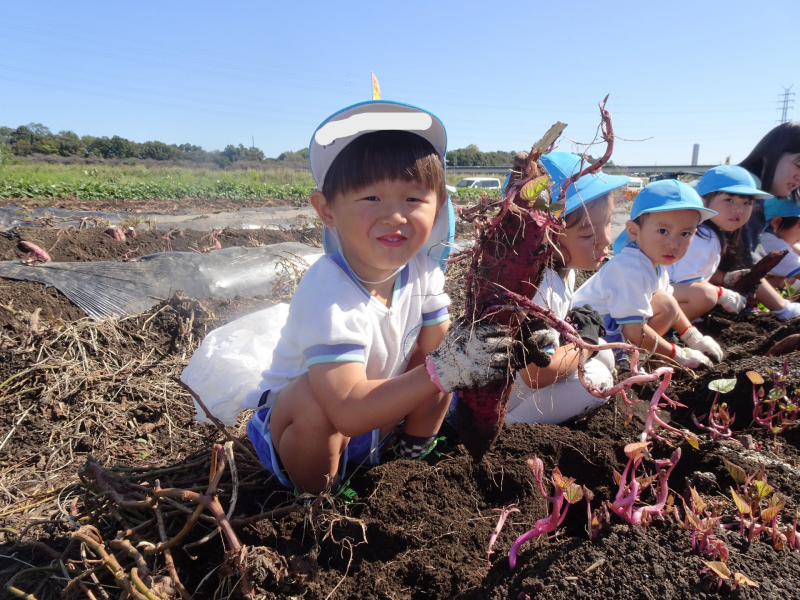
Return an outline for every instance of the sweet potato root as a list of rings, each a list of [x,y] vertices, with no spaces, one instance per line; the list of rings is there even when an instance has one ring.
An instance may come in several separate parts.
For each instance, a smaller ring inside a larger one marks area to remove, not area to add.
[[[24,241],[20,241],[18,244],[19,248],[33,257],[33,259],[43,262],[50,262],[51,258],[47,252],[32,242]]]
[[[773,345],[766,354],[766,356],[781,356],[795,351],[800,349],[800,334],[792,334]]]
[[[739,278],[734,285],[732,290],[746,296],[751,294],[758,286],[763,278],[767,276],[771,270],[777,266],[789,251],[787,250],[777,250],[766,255],[761,259],[751,268],[749,273]]]
[[[467,278],[466,314],[474,321],[487,319],[510,327],[512,335],[520,339],[521,324],[527,318],[525,330],[545,329],[544,321],[530,323],[534,315],[519,302],[519,298],[527,299],[534,297],[553,252],[552,241],[562,227],[560,216],[560,202],[551,204],[553,196],[563,199],[569,185],[583,175],[597,171],[610,157],[613,146],[613,132],[610,115],[605,108],[605,99],[601,107],[601,129],[607,148],[605,155],[595,163],[581,170],[563,184],[562,188],[551,191],[549,177],[538,159],[552,147],[566,125],[557,123],[533,146],[520,179],[509,187],[504,198],[493,204],[484,203],[461,214],[474,222],[478,232],[478,239],[472,252],[472,265]],[[459,390],[457,414],[461,440],[475,461],[479,461],[494,441],[504,423],[508,399],[514,383],[515,371],[510,365],[507,379],[479,389]]]
[[[125,241],[125,234],[120,227],[110,227],[104,231],[108,235],[112,238],[118,241]]]

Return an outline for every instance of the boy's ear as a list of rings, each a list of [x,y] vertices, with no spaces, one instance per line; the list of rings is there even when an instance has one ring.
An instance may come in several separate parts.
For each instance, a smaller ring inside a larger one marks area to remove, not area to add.
[[[632,241],[637,241],[638,236],[639,232],[639,226],[636,222],[632,220],[627,220],[625,228],[626,228],[626,232]]]
[[[321,191],[313,191],[310,197],[311,203],[324,225],[328,227],[333,227],[334,225],[331,210],[331,206]]]
[[[774,232],[777,232],[780,226],[780,225],[782,218],[778,216],[777,216],[770,218],[769,224],[771,228]]]

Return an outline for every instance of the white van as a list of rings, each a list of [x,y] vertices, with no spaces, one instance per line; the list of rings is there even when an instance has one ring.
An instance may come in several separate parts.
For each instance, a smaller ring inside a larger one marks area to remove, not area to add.
[[[627,185],[626,190],[627,192],[638,193],[645,186],[644,182],[641,178],[635,177],[631,177]]]
[[[476,177],[470,178],[463,178],[456,184],[456,188],[472,188],[495,189],[500,189],[501,185],[500,180],[496,178]]]

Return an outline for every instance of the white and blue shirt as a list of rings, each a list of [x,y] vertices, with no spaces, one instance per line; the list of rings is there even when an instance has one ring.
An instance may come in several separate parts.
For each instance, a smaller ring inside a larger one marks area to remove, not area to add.
[[[770,252],[784,250],[788,250],[787,254],[776,267],[770,271],[770,275],[774,275],[790,279],[792,279],[800,276],[800,256],[795,252],[793,247],[770,231],[765,231],[762,236],[759,247],[756,250],[756,258],[760,259]]]
[[[720,243],[718,235],[710,229],[705,229],[702,237],[699,230],[695,235],[685,256],[675,263],[666,268],[671,283],[692,283],[702,281],[708,281],[715,272],[719,266],[722,249]]]
[[[672,289],[666,269],[656,265],[633,244],[625,247],[602,267],[576,291],[573,297],[573,307],[580,307],[588,304],[603,317],[610,316],[619,326],[634,323],[645,323],[653,314],[651,303],[653,294],[659,290],[672,294]]]
[[[367,379],[388,379],[404,372],[421,328],[449,320],[450,299],[444,291],[444,275],[438,262],[418,254],[403,268],[396,278],[390,307],[386,306],[370,294],[357,279],[340,253],[336,251],[321,258],[307,270],[291,300],[288,318],[274,352],[270,368],[263,372],[259,390],[249,393],[245,402],[247,408],[258,408],[271,405],[278,391],[313,365],[336,362],[364,362]],[[267,389],[271,392],[254,407],[253,402]]]

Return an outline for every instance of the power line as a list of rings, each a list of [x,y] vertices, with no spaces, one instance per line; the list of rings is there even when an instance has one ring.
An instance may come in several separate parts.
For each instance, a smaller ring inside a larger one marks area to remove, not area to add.
[[[782,124],[788,122],[788,118],[787,116],[789,108],[793,108],[793,105],[795,93],[789,91],[792,89],[793,85],[788,88],[784,88],[784,92],[782,95],[782,100],[779,100],[778,108],[781,112],[781,118],[778,122]],[[781,96],[779,94],[779,99]]]

